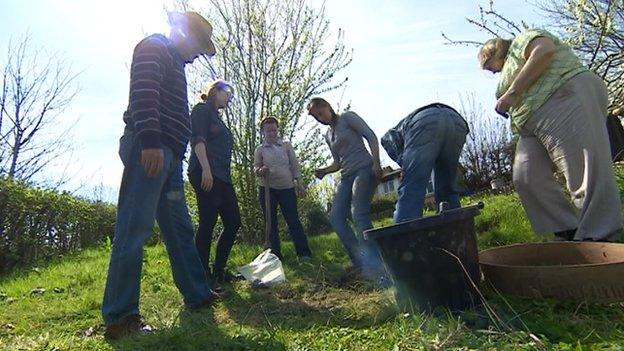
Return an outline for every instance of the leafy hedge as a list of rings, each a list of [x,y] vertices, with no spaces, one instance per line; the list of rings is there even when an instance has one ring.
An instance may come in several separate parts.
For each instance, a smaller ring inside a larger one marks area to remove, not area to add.
[[[375,215],[376,214],[388,213],[393,214],[391,213],[395,210],[395,206],[397,201],[397,194],[388,194],[384,195],[376,195],[373,199],[371,203],[371,214]]]
[[[108,237],[113,235],[116,207],[110,204],[89,201],[74,197],[66,193],[60,193],[55,191],[30,187],[25,184],[0,177],[0,274],[7,272],[17,266],[52,257],[82,248],[105,242]]]
[[[314,192],[311,192],[311,194],[298,200],[298,210],[304,230],[307,236],[312,236],[332,231],[331,225],[329,221],[327,210],[325,208],[319,201]],[[285,233],[286,231],[282,229],[281,233]],[[279,222],[284,223],[284,220]]]

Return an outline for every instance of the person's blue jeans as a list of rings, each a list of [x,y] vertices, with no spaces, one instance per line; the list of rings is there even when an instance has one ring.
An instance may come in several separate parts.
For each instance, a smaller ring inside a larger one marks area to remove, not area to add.
[[[379,254],[374,242],[363,239],[362,232],[373,227],[371,218],[370,205],[378,183],[371,166],[366,166],[350,174],[342,176],[335,195],[330,212],[330,221],[354,266],[362,269],[366,272],[377,273],[383,270]],[[348,219],[350,211],[357,235],[354,233]]]
[[[141,150],[130,134],[125,134],[120,141],[119,153],[124,166],[118,201],[117,218],[102,308],[102,313],[105,324],[109,325],[117,322],[125,316],[139,313],[140,285],[144,242],[152,234],[155,217],[157,219],[165,246],[167,250],[175,283],[182,295],[186,306],[193,308],[199,306],[210,297],[211,292],[193,241],[193,229],[184,194],[182,172],[182,160],[174,156],[170,148],[164,146],[164,168],[156,177],[148,177],[140,161]]]
[[[278,229],[278,224],[277,207],[279,206],[287,224],[290,236],[294,245],[297,256],[311,256],[311,252],[299,217],[297,205],[297,197],[294,188],[282,189],[277,189],[269,188],[271,225],[269,239],[271,247],[273,253],[282,259],[281,247]],[[266,219],[265,193],[265,189],[262,185],[259,189],[259,200],[263,213]]]
[[[411,118],[409,122],[403,127],[404,147],[402,158],[403,179],[398,189],[398,199],[394,216],[395,223],[422,217],[426,188],[432,173],[434,177],[434,191],[436,202],[448,202],[451,208],[460,207],[457,183],[457,170],[460,154],[466,139],[468,131],[465,121],[461,116],[451,109],[444,107],[431,107],[420,112]]]

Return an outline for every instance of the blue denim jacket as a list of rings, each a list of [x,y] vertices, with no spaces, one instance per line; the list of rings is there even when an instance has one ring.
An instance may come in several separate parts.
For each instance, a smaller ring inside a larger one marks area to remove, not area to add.
[[[441,103],[434,103],[419,108],[414,111],[404,118],[394,127],[389,130],[382,136],[381,143],[384,148],[391,159],[395,161],[400,167],[403,167],[402,162],[402,156],[404,149],[404,132],[405,134],[404,125],[411,125],[411,120],[415,118],[419,113],[431,107],[443,107],[451,109],[461,116],[456,110],[449,106]],[[469,130],[467,122],[466,124],[467,131]]]

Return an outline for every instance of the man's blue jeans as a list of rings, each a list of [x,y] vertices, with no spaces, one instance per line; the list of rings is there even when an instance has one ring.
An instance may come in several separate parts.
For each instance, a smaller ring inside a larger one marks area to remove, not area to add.
[[[431,107],[420,112],[411,118],[408,124],[403,127],[404,143],[404,148],[402,156],[403,164],[403,178],[398,190],[398,199],[394,216],[395,223],[422,217],[423,208],[427,185],[433,170],[434,180],[434,192],[437,204],[444,201],[449,202],[450,208],[460,207],[457,183],[457,170],[460,154],[464,144],[468,130],[465,122],[461,116],[451,109],[443,107]]]
[[[125,134],[120,141],[119,153],[125,167],[123,173],[118,202],[117,218],[102,308],[104,322],[108,325],[116,322],[128,315],[139,313],[140,285],[144,242],[152,234],[155,216],[158,221],[164,243],[168,253],[174,280],[188,307],[197,307],[209,298],[211,292],[194,244],[194,233],[183,190],[182,161],[174,156],[170,148],[164,146],[164,168],[156,177],[148,177],[140,161],[141,151],[131,134]]]
[[[354,266],[361,268],[366,272],[375,273],[382,271],[381,260],[374,242],[363,239],[362,232],[373,227],[371,219],[370,208],[371,202],[378,183],[372,171],[372,166],[366,166],[348,175],[342,176],[335,195],[330,213],[330,221]],[[356,237],[348,221],[350,210],[357,233]]]

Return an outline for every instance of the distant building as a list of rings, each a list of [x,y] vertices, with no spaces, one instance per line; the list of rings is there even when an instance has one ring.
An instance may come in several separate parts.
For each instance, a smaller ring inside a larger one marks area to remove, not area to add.
[[[381,182],[377,188],[376,195],[384,195],[397,194],[397,190],[401,180],[401,169],[394,170],[389,166],[383,168],[383,177]]]
[[[377,188],[376,195],[397,195],[398,188],[401,181],[402,169],[393,169],[389,166],[383,167],[383,177],[381,182]],[[426,191],[426,194],[433,194],[433,173],[428,183]]]

